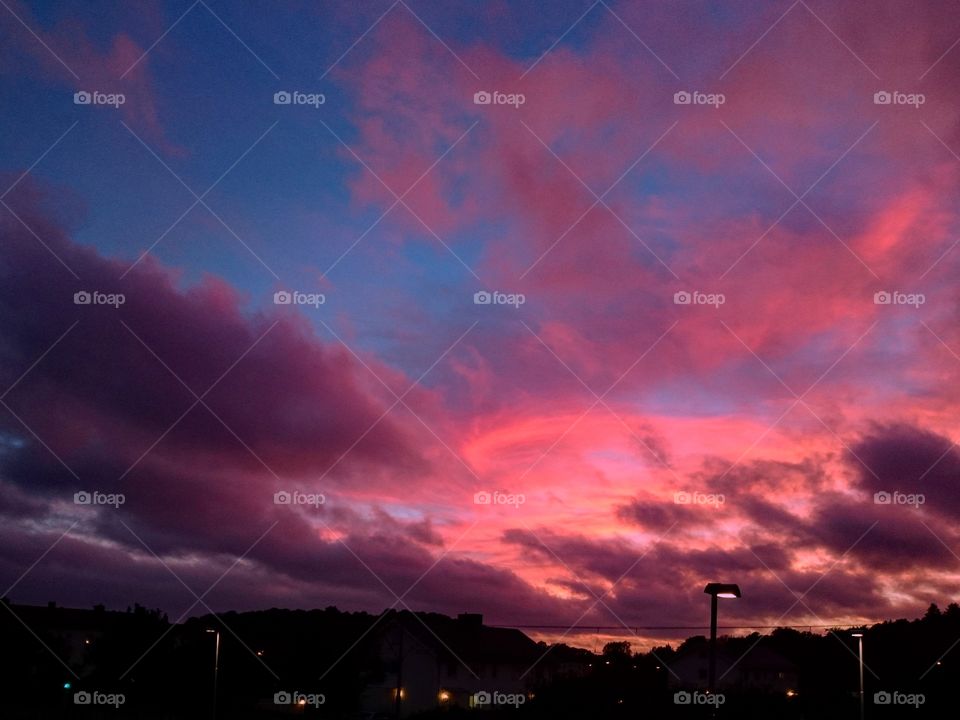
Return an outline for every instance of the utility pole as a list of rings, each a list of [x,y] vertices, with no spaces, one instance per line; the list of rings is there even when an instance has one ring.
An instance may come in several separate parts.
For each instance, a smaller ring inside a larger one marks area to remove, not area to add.
[[[718,602],[717,594],[711,594],[711,619],[710,642],[709,669],[709,689],[710,693],[715,693],[716,677],[716,654],[717,632],[717,624]]]
[[[211,629],[207,629],[206,632],[215,634],[215,652],[214,665],[213,688],[212,715],[213,720],[216,720],[217,716],[218,675],[219,671],[220,636],[219,630]]]

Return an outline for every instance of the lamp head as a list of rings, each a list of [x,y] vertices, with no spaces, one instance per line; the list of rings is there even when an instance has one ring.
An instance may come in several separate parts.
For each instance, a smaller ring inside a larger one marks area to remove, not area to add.
[[[737,584],[729,583],[717,583],[713,582],[707,584],[704,590],[705,594],[722,598],[738,598],[742,597],[740,588]]]

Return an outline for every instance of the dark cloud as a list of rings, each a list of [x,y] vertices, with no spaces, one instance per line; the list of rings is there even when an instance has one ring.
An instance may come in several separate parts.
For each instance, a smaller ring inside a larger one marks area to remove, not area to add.
[[[0,220],[4,248],[0,262],[0,329],[4,358],[0,378],[5,389],[30,370],[4,399],[11,409],[0,416],[0,429],[5,439],[0,464],[4,479],[28,491],[44,489],[65,497],[82,488],[126,492],[132,511],[149,524],[150,518],[183,534],[189,525],[200,534],[220,534],[229,515],[262,517],[275,489],[315,481],[337,462],[325,485],[332,488],[361,472],[373,484],[387,473],[400,477],[428,470],[414,437],[393,417],[380,418],[388,406],[368,373],[344,347],[323,344],[297,315],[247,313],[238,294],[215,277],[183,290],[175,277],[148,259],[121,281],[128,264],[106,259],[70,241],[57,226],[21,207],[18,212],[81,279],[76,281],[9,213]],[[74,293],[82,290],[124,294],[126,300],[119,308],[73,304]],[[183,384],[205,399],[190,410],[196,399]]]
[[[881,491],[924,495],[926,510],[954,519],[960,518],[960,451],[950,438],[915,426],[904,424],[877,426],[852,446],[848,454],[848,460],[855,469],[859,486],[871,494]]]

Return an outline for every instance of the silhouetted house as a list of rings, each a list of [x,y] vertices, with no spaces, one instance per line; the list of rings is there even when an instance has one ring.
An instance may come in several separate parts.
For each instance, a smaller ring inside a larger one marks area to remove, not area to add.
[[[730,689],[764,691],[774,693],[785,693],[798,690],[798,670],[795,664],[770,649],[760,644],[745,652],[734,653],[720,645],[717,650],[716,673],[718,690]],[[669,682],[672,687],[687,689],[706,689],[709,682],[709,643],[701,643],[683,652],[671,662]]]
[[[478,698],[481,706],[501,704],[523,702],[539,677],[537,661],[545,650],[519,630],[483,626],[481,615],[463,614],[454,619],[441,615],[389,611],[372,643],[382,668],[381,676],[368,683],[361,700],[361,708],[367,712],[396,713],[398,687],[400,691],[400,712],[402,717],[434,708],[447,706],[474,707]]]
[[[569,646],[561,643],[551,647],[549,652],[538,665],[541,678],[552,680],[560,680],[572,678],[580,678],[588,676],[592,672],[593,664],[598,658],[588,650]],[[547,648],[543,647],[544,653]]]
[[[5,617],[15,630],[23,623],[29,631],[53,650],[59,658],[82,674],[92,670],[91,659],[98,642],[107,635],[122,634],[134,621],[134,614],[107,610],[100,604],[91,609],[64,608],[51,601],[47,606],[15,605],[4,600],[11,612],[4,612]]]

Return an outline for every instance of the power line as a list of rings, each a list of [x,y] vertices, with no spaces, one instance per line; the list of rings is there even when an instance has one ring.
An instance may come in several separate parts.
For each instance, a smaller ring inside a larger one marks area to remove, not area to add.
[[[700,626],[690,625],[680,626],[658,625],[644,625],[626,626],[622,625],[610,626],[591,625],[581,626],[555,625],[506,624],[490,625],[489,627],[513,629],[565,630],[600,631],[616,630],[620,631],[653,630],[710,630],[710,625]],[[863,625],[813,624],[779,624],[777,625],[718,625],[718,629],[722,630],[775,629],[782,628],[799,629],[803,628],[814,629],[842,629],[859,627]]]

